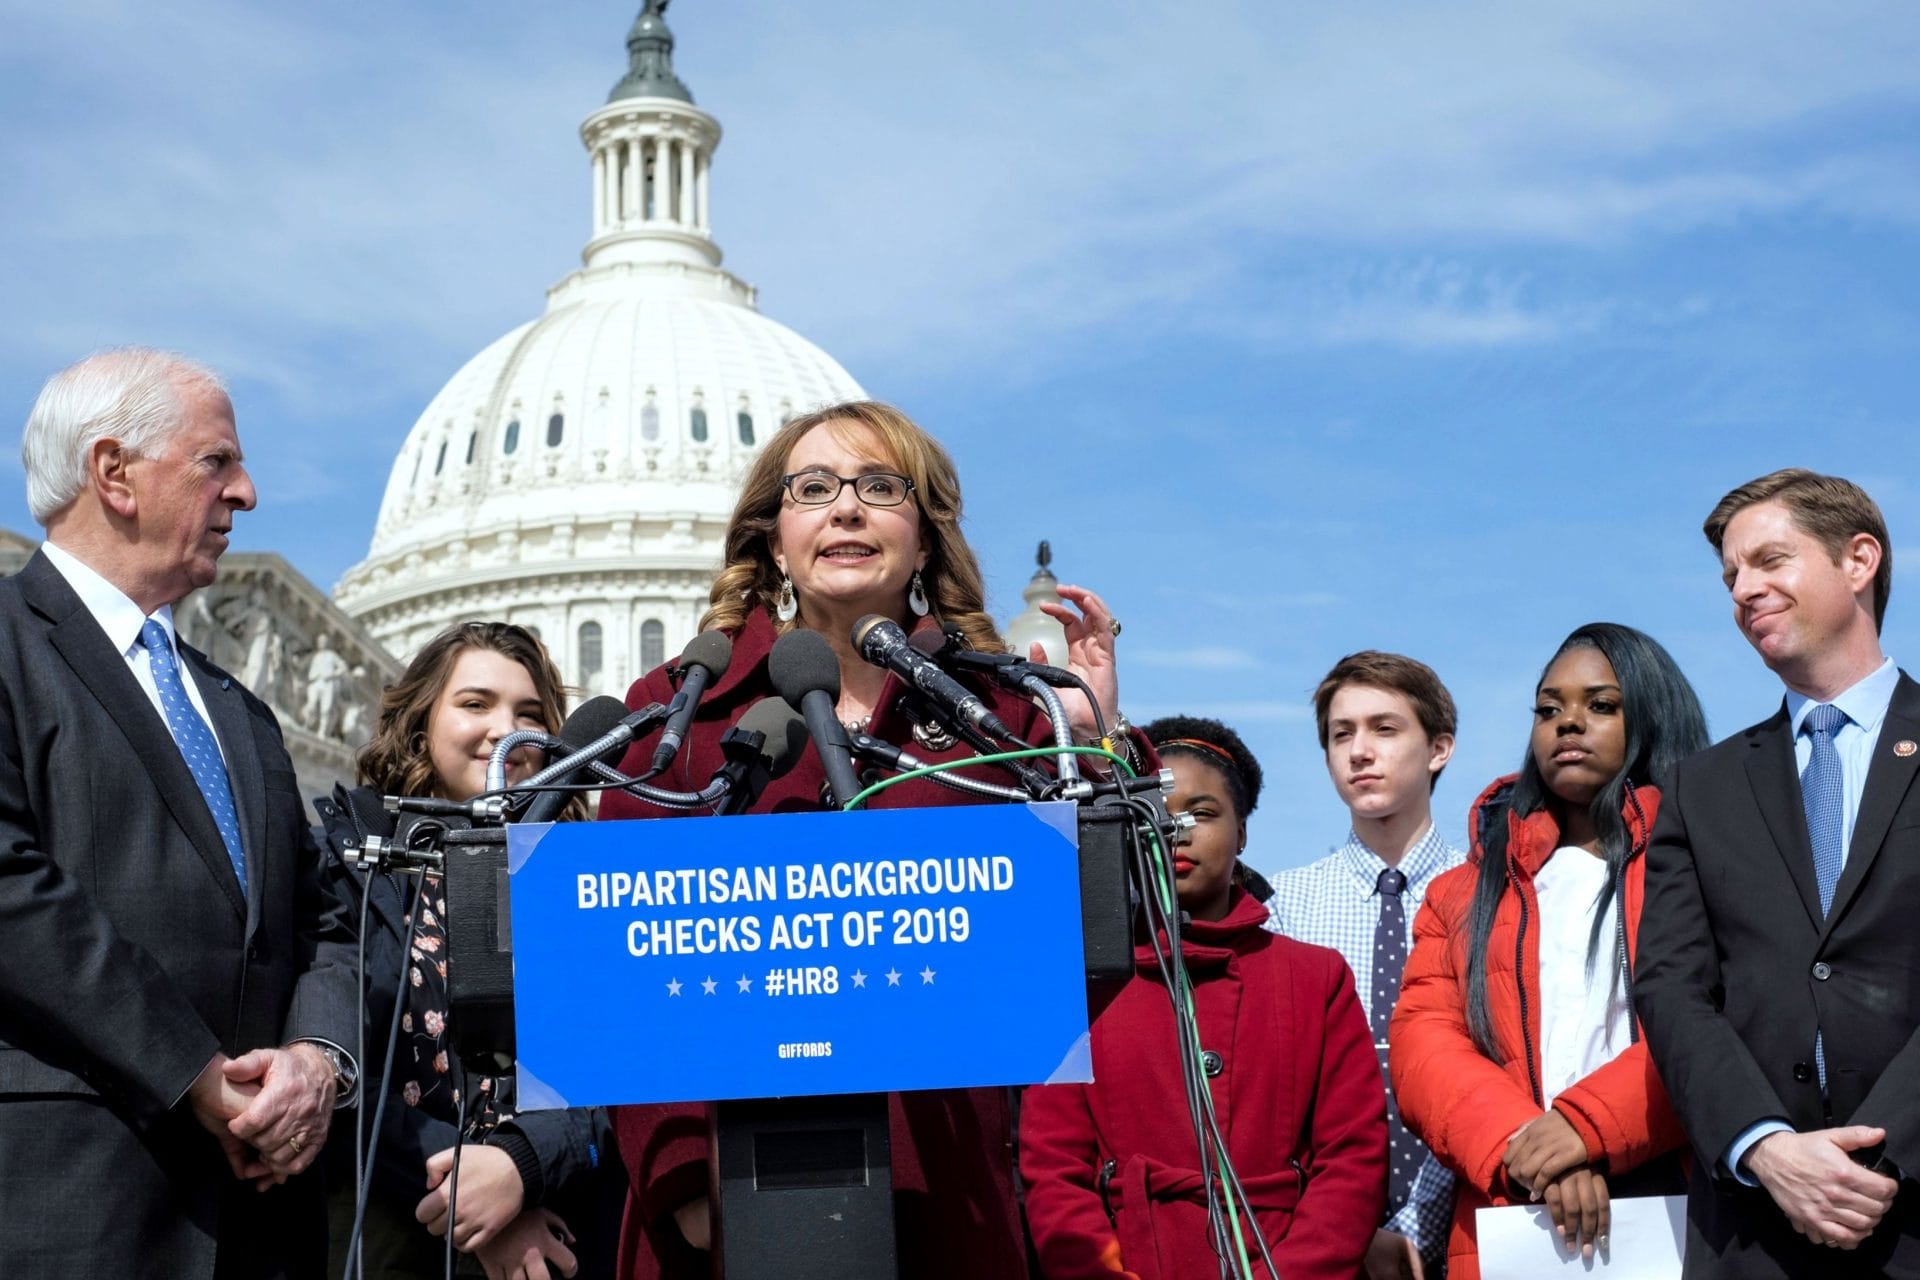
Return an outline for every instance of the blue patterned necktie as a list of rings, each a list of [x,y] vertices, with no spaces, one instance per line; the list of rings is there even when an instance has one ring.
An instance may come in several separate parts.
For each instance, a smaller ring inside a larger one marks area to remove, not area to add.
[[[1406,1129],[1393,1096],[1387,1070],[1388,1027],[1399,993],[1407,956],[1407,919],[1402,895],[1407,885],[1407,876],[1396,868],[1386,867],[1377,876],[1376,887],[1380,895],[1380,910],[1375,930],[1370,1010],[1371,1031],[1388,1091],[1389,1169],[1388,1214],[1398,1213],[1410,1196],[1420,1156],[1418,1145]]]
[[[160,697],[166,723],[219,829],[244,898],[248,892],[243,849],[229,776],[213,734],[187,695],[173,650],[163,626],[149,618],[141,629],[140,642],[148,651],[151,672]]]
[[[1823,916],[1829,911],[1843,863],[1844,792],[1842,766],[1832,738],[1849,721],[1846,713],[1833,705],[1814,705],[1802,725],[1811,742],[1810,762],[1801,777],[1802,800],[1811,843],[1818,891]]]
[[[1811,742],[1810,762],[1800,778],[1804,811],[1813,852],[1814,867],[1823,918],[1829,912],[1843,864],[1844,792],[1842,768],[1832,736],[1849,721],[1845,712],[1827,703],[1812,707],[1802,725]],[[1827,1080],[1823,1033],[1816,1028],[1815,1060],[1817,1077],[1824,1096]]]

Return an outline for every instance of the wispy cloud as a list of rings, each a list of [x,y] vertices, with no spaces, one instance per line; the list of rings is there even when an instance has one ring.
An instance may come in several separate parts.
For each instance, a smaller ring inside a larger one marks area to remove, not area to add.
[[[1129,664],[1209,672],[1250,670],[1259,667],[1259,658],[1244,649],[1219,646],[1198,646],[1193,648],[1165,649],[1150,648],[1130,651],[1125,655]]]

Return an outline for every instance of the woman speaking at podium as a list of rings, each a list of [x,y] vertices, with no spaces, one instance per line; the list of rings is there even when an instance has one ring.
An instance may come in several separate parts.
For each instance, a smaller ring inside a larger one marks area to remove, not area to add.
[[[725,536],[724,560],[699,629],[722,629],[732,638],[732,655],[711,687],[662,785],[697,790],[723,764],[719,738],[753,702],[775,693],[767,658],[777,638],[800,627],[821,633],[840,662],[838,719],[931,762],[969,754],[949,736],[914,725],[901,706],[902,683],[855,652],[850,632],[861,617],[880,613],[912,632],[947,627],[977,650],[1006,651],[988,613],[977,559],[960,532],[961,494],[953,462],[937,441],[893,407],[865,401],[836,405],[790,421],[774,435],[749,470]],[[890,1111],[896,1235],[901,1276],[983,1280],[1026,1276],[1022,1233],[1014,1195],[1009,1093],[1003,1088],[891,1094]],[[617,1108],[614,1121],[631,1188],[622,1242],[623,1275],[635,1280],[709,1275],[708,1119],[700,1103]],[[1065,627],[1072,667],[1092,689],[1105,725],[1119,723],[1113,648],[1119,627],[1102,601],[1089,591],[1062,585],[1060,595],[1079,609],[1047,608]],[[830,805],[818,756],[811,752],[760,796],[751,812],[817,811]],[[1021,738],[1033,741],[1047,732],[1037,709],[1022,697],[978,687],[981,698]],[[922,779],[892,787],[873,798],[873,807],[924,807],[968,802],[965,796]],[[676,686],[670,665],[647,674],[629,692],[629,707],[671,702]],[[623,819],[669,814],[627,794],[608,792],[600,816]],[[1092,738],[1096,721],[1084,696],[1064,694],[1076,738]],[[652,757],[658,736],[637,742],[622,771],[638,773]]]

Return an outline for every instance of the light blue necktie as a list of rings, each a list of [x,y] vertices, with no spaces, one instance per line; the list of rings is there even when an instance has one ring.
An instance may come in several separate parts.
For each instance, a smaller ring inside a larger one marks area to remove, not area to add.
[[[1811,740],[1810,762],[1800,778],[1804,811],[1811,843],[1816,880],[1823,918],[1829,912],[1843,864],[1844,794],[1842,766],[1832,737],[1850,720],[1843,710],[1823,703],[1810,709],[1802,727]],[[1815,1055],[1818,1078],[1824,1094],[1827,1083],[1823,1035],[1816,1031]]]
[[[162,625],[149,618],[141,628],[140,641],[148,651],[151,670],[168,727],[218,827],[244,897],[248,893],[243,848],[229,776],[213,734],[187,695],[171,644]]]
[[[1810,763],[1801,777],[1802,798],[1812,849],[1818,891],[1823,916],[1829,911],[1843,863],[1844,791],[1842,766],[1832,738],[1849,721],[1845,712],[1835,706],[1825,704],[1813,706],[1802,725],[1811,740]]]

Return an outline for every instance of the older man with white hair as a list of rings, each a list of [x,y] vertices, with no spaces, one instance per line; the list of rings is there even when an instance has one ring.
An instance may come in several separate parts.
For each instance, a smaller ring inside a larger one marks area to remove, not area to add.
[[[226,390],[211,370],[172,353],[135,348],[100,353],[57,373],[40,392],[21,445],[31,508],[47,539],[18,574],[0,581],[0,1276],[261,1277],[321,1275],[326,1242],[320,1187],[306,1174],[327,1134],[331,1110],[353,1090],[354,973],[348,912],[320,890],[319,862],[277,722],[266,706],[174,634],[172,608],[191,591],[213,582],[235,515],[256,505]]]

